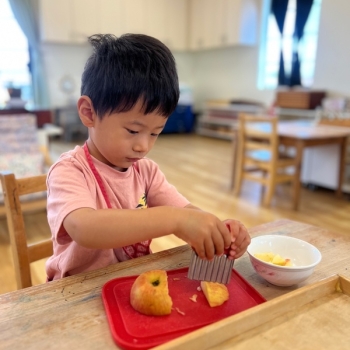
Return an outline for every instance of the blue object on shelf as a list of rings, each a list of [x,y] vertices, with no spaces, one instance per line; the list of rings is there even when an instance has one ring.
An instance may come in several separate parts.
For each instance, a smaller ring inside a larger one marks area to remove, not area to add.
[[[192,105],[182,105],[178,104],[174,112],[170,115],[164,129],[163,129],[162,133],[188,133],[192,132],[194,124],[194,115],[192,111]]]

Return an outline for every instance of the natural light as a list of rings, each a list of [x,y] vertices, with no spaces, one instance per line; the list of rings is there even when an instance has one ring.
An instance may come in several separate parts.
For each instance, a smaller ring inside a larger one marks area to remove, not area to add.
[[[262,38],[262,43],[259,68],[260,73],[258,85],[260,89],[275,89],[278,84],[278,76],[281,41],[281,36],[274,16],[270,11],[270,0],[265,3],[268,7],[265,12],[266,26]],[[321,7],[321,0],[314,0],[304,31],[304,35],[300,43],[299,50],[299,56],[301,63],[301,73],[302,85],[305,87],[311,87],[313,83],[313,79],[315,67],[319,22]],[[283,38],[283,49],[285,68],[286,73],[291,71],[292,53],[294,28],[296,9],[296,0],[289,0],[287,12],[284,25]]]
[[[28,102],[31,98],[30,87],[31,83],[31,79],[28,67],[29,60],[28,43],[26,38],[14,17],[10,6],[8,0],[0,0],[0,107],[5,107],[6,103],[9,99],[7,88],[10,87],[20,88],[22,93],[22,99]]]

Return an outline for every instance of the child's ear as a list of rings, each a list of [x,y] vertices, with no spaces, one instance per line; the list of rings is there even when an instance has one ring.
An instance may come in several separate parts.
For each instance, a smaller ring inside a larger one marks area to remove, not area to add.
[[[88,96],[82,95],[79,99],[77,103],[78,113],[81,120],[83,124],[87,127],[93,127],[96,119],[97,117],[91,100]]]

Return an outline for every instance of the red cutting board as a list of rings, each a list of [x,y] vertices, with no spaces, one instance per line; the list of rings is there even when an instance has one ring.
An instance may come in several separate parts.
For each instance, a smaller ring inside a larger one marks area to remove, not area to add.
[[[267,301],[245,280],[233,269],[230,283],[227,286],[231,298],[222,305],[211,309],[202,291],[197,290],[201,282],[187,279],[188,268],[167,271],[169,292],[173,302],[173,309],[170,315],[164,316],[148,316],[141,314],[133,309],[130,303],[130,290],[137,276],[131,276],[114,279],[103,285],[102,296],[112,335],[117,345],[124,349],[148,349],[156,346],[188,333],[192,331]],[[189,298],[197,293],[197,302],[193,302]],[[177,308],[186,315],[178,313]]]

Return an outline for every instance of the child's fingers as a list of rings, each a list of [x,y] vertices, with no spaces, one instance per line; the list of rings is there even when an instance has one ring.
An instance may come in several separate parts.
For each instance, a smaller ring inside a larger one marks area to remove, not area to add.
[[[196,242],[195,246],[194,248],[197,254],[201,259],[205,259],[212,260],[215,255],[220,255],[224,253],[225,247],[229,247],[231,242],[230,241],[230,236],[227,229],[223,224],[223,228],[216,228],[211,234],[206,236],[204,239],[202,238],[201,242]]]
[[[216,253],[216,248],[213,241],[211,237],[209,237],[204,241],[205,251],[205,258],[208,260],[212,260],[214,257]]]
[[[206,257],[206,251],[205,247],[204,242],[200,242],[199,244],[199,242],[194,246],[193,247],[196,253],[201,259],[205,259]]]
[[[220,226],[220,232],[222,236],[223,240],[224,248],[223,246],[222,254],[224,249],[225,248],[229,247],[232,241],[231,228],[231,226],[227,224],[225,225]]]
[[[212,241],[214,249],[214,255],[220,255],[224,253],[224,251],[225,247],[229,247],[230,246],[229,235],[225,240],[225,237],[219,232],[221,231],[217,231],[212,237]],[[227,232],[224,233],[226,233],[226,237],[227,236]]]
[[[243,242],[246,238],[248,236],[249,236],[248,232],[244,225],[241,223],[239,221],[237,226],[238,232],[235,238],[234,242],[236,246],[241,246]]]
[[[231,237],[234,238],[238,235],[239,231],[239,226],[237,221],[232,221],[228,224],[227,224],[230,228]]]
[[[251,240],[249,235],[245,235],[244,238],[240,244],[240,245],[236,244],[236,242],[231,245],[230,255],[236,258],[238,258],[243,255],[247,248],[250,243]]]

